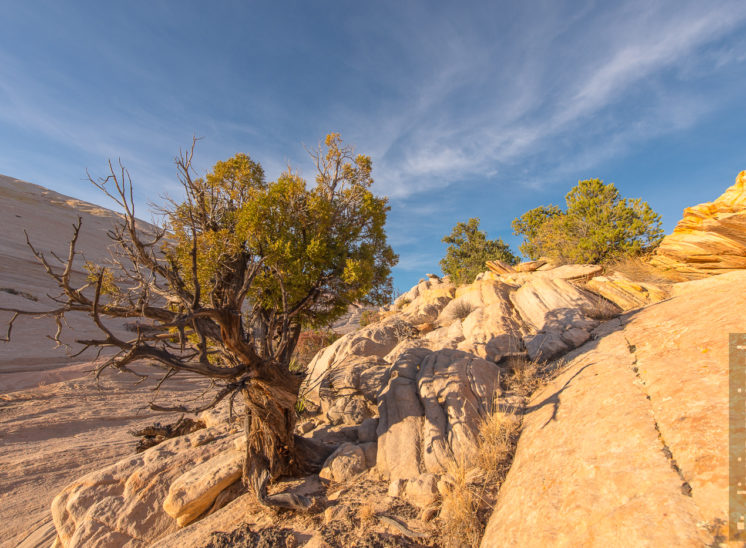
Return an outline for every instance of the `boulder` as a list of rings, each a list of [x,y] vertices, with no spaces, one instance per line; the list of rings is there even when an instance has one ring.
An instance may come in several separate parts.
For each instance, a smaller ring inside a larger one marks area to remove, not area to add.
[[[586,311],[593,310],[598,307],[601,301],[600,297],[579,288],[562,277],[536,274],[527,282],[510,295],[511,300],[521,318],[529,327],[531,332],[523,338],[530,359],[542,361],[555,358],[589,339],[590,332],[600,323],[587,315]]]
[[[742,171],[737,177],[734,185],[727,189],[725,193],[712,202],[701,204],[685,209],[683,216],[671,234],[665,237],[657,249],[655,255],[651,260],[651,264],[660,268],[673,270],[692,277],[703,277],[746,268],[746,171]]]
[[[669,293],[663,287],[651,283],[635,282],[620,273],[616,273],[606,276],[596,276],[586,283],[587,288],[614,303],[625,311],[641,307],[665,299]]]
[[[363,472],[368,468],[364,449],[359,445],[350,443],[346,443],[339,446],[339,448],[327,458],[319,474],[320,477],[327,480],[337,482],[342,482],[350,480]]]
[[[212,427],[166,441],[139,454],[128,457],[103,469],[87,474],[64,489],[52,502],[52,516],[61,545],[67,547],[100,546],[145,546],[178,528],[177,522],[163,507],[172,483],[190,470],[198,467],[224,452],[231,450],[235,436],[227,433],[225,428]],[[190,501],[201,497],[197,488],[190,491]],[[206,505],[208,496],[201,499]],[[211,443],[200,443],[206,439]]]
[[[452,458],[466,458],[475,450],[478,426],[499,389],[499,368],[493,363],[458,350],[441,350],[433,352],[426,349],[412,349],[402,354],[392,368],[387,386],[379,398],[378,455],[377,469],[386,477],[393,479],[406,479],[418,477],[423,473],[442,473]]]
[[[308,399],[316,404],[320,404],[319,388],[324,378],[331,370],[341,366],[351,357],[382,357],[389,353],[400,341],[407,338],[412,330],[411,326],[398,318],[391,319],[364,327],[358,331],[345,335],[324,349],[318,352],[308,366],[306,378],[303,385],[303,391]]]
[[[177,521],[178,525],[182,527],[198,518],[203,512],[209,508],[221,492],[241,477],[244,452],[229,450],[217,455],[209,460],[189,470],[174,480],[171,484],[166,498],[163,503],[164,510]]]
[[[404,491],[404,498],[412,504],[421,508],[426,508],[433,505],[438,500],[439,494],[437,486],[439,477],[431,473],[426,473],[418,476],[407,481]]]

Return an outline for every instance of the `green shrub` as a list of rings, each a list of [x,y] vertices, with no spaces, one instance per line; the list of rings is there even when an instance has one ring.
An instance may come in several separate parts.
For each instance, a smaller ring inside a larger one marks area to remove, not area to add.
[[[645,202],[640,199],[623,199],[613,183],[605,184],[599,179],[583,180],[567,194],[565,211],[554,205],[536,207],[512,222],[514,234],[524,236],[524,241],[519,248],[524,255],[532,259],[545,256],[564,263],[603,263],[623,257],[640,255],[654,249],[663,237],[660,216]]]
[[[450,235],[444,237],[442,241],[449,244],[446,255],[440,262],[441,267],[444,274],[450,276],[452,282],[457,285],[471,283],[475,280],[476,276],[486,270],[485,262],[495,260],[499,260],[512,265],[517,263],[518,259],[511,251],[508,245],[500,239],[496,240],[488,240],[485,232],[479,230],[480,219],[471,217],[467,223],[458,223],[453,229]]]

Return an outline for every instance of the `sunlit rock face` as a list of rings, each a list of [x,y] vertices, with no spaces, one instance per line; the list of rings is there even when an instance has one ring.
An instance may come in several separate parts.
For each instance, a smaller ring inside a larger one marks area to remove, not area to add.
[[[742,171],[737,177],[734,185],[727,189],[725,193],[712,202],[701,204],[685,209],[683,218],[677,225],[672,234],[665,237],[651,262],[655,266],[680,272],[691,277],[703,277],[746,268],[746,171]]]

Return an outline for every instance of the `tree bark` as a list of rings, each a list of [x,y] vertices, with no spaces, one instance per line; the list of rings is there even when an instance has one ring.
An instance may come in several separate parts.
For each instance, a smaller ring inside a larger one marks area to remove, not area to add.
[[[276,506],[293,509],[304,509],[309,507],[311,503],[307,498],[289,493],[283,493],[272,495],[267,495],[267,483],[285,475],[297,476],[310,471],[302,453],[296,446],[294,436],[295,422],[295,406],[301,381],[300,377],[291,373],[280,365],[270,363],[262,366],[257,378],[252,379],[243,392],[246,409],[244,420],[244,429],[246,440],[246,453],[243,471],[243,480],[247,488],[253,491],[259,502],[268,506]]]

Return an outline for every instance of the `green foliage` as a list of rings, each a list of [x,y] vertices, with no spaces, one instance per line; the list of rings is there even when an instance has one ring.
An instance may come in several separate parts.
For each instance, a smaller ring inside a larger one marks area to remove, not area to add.
[[[527,212],[512,222],[514,234],[524,236],[524,241],[519,248],[522,254],[532,259],[546,256],[561,262],[582,263],[601,263],[627,256],[639,255],[655,248],[663,237],[660,216],[652,210],[648,204],[640,199],[623,199],[613,183],[605,184],[599,179],[582,180],[566,196],[566,208],[564,212],[556,206],[541,206]]]
[[[330,134],[318,155],[319,172],[313,185],[289,170],[272,182],[266,182],[261,166],[243,153],[223,162],[218,162],[205,178],[189,181],[193,191],[189,201],[176,206],[170,216],[170,229],[176,240],[175,250],[168,254],[187,284],[194,285],[195,274],[202,289],[200,299],[205,305],[226,306],[222,296],[232,295],[237,273],[258,262],[262,263],[245,296],[255,312],[267,316],[287,310],[292,312],[293,323],[307,327],[326,325],[344,313],[351,302],[385,304],[391,292],[390,271],[399,259],[387,243],[384,227],[389,207],[386,198],[375,196],[370,189],[372,182],[370,157],[352,154],[352,148],[344,146],[338,134]],[[193,234],[194,217],[198,218],[199,234]],[[192,257],[195,238],[197,242],[196,261]]]
[[[379,320],[379,315],[377,310],[371,309],[366,309],[361,312],[359,321],[359,325],[361,328],[371,324]]]
[[[517,263],[517,258],[511,251],[508,245],[500,239],[496,240],[487,240],[486,233],[479,230],[480,219],[471,217],[467,223],[460,222],[453,229],[450,235],[444,237],[442,241],[449,244],[446,255],[440,262],[441,267],[444,274],[450,276],[452,281],[457,284],[472,283],[478,274],[486,270],[486,261],[498,260],[511,264]]]

